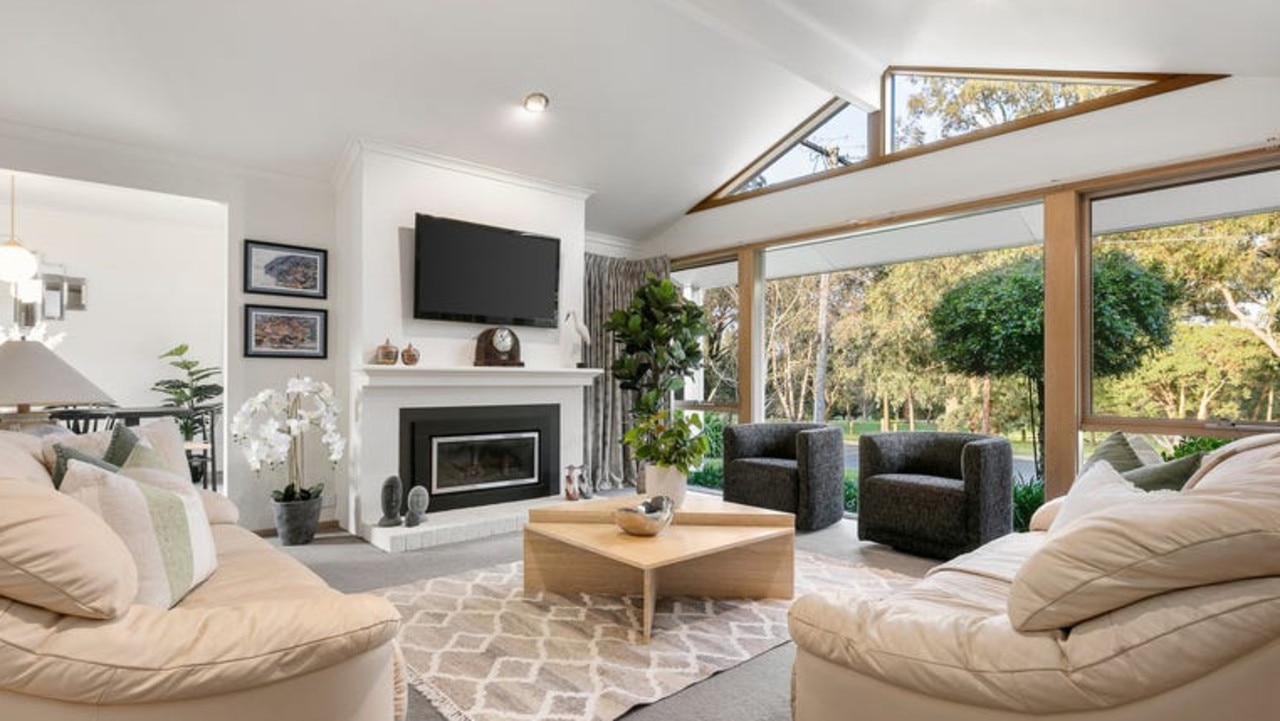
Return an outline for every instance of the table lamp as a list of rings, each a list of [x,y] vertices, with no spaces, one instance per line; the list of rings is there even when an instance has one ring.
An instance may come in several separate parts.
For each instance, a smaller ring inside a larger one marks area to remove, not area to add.
[[[32,406],[96,405],[113,403],[112,399],[103,391],[41,342],[22,339],[0,343],[0,406],[16,406],[17,414],[4,415],[4,421],[19,423],[43,421],[48,419],[47,413],[31,413]]]

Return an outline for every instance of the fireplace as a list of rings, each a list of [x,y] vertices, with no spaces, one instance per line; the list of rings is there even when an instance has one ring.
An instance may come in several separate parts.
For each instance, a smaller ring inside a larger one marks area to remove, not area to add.
[[[430,496],[429,512],[544,497],[559,494],[559,407],[551,405],[528,405],[406,408],[400,409],[400,468],[406,494],[414,486],[425,486]]]

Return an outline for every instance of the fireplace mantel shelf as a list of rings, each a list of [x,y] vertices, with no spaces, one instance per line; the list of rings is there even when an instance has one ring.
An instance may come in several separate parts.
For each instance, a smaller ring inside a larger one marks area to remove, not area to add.
[[[469,366],[440,367],[376,366],[365,366],[354,373],[356,385],[366,388],[445,387],[469,386],[474,387],[587,387],[603,370],[594,368],[474,367]]]

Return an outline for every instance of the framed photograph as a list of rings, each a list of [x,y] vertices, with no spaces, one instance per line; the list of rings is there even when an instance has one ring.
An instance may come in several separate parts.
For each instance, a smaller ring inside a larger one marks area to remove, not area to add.
[[[246,238],[244,252],[244,292],[322,299],[327,298],[327,250],[251,240]]]
[[[308,358],[323,359],[327,357],[327,310],[253,305],[246,305],[244,323],[244,357]]]

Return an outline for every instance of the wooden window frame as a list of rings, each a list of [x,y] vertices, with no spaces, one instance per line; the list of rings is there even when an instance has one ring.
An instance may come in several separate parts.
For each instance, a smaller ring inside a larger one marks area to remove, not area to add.
[[[789,189],[972,142],[1143,99],[1227,77],[1220,74],[1166,74],[1016,69],[951,68],[927,66],[888,66],[881,77],[881,110],[868,112],[868,158],[850,165],[821,171],[753,190],[733,193],[735,189],[765,169],[816,128],[848,105],[846,101],[834,96],[794,129],[689,210],[689,214]],[[915,147],[887,152],[886,88],[892,75],[900,73],[1033,80],[1090,80],[1111,81],[1130,80],[1148,83],[1113,94],[1089,100],[1064,108],[1023,118]]]

